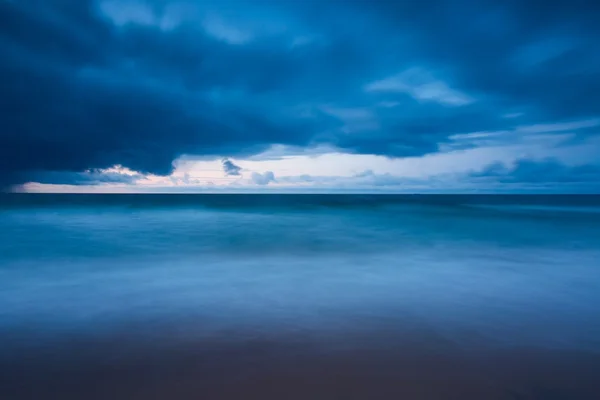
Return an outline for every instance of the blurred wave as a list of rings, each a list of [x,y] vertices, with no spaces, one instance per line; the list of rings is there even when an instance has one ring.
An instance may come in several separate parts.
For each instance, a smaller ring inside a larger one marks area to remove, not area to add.
[[[452,386],[465,398],[517,398],[524,392],[489,386],[489,374],[510,387],[517,372],[531,392],[549,399],[547,387],[559,384],[584,397],[597,390],[592,376],[600,364],[600,200],[595,196],[444,196],[198,195],[194,196],[130,195],[18,195],[0,195],[0,398],[6,386],[8,398],[74,398],[174,398],[193,398],[205,390],[210,398],[239,398],[242,392],[268,399],[273,382],[330,382],[330,388],[298,390],[298,398],[321,394],[395,392],[409,398],[415,389],[443,399],[442,390],[433,394],[429,381]],[[223,395],[230,379],[236,379],[238,391]],[[331,382],[347,374],[343,388]],[[532,373],[539,377],[539,386],[531,386]],[[186,393],[179,392],[184,374]],[[109,392],[93,391],[99,384]],[[415,373],[400,387],[396,383]],[[455,364],[463,365],[457,377]]]
[[[589,209],[598,197],[446,196],[241,196],[158,196],[154,195],[114,196],[17,195],[3,198],[0,221],[0,327],[40,328],[45,331],[76,329],[92,330],[129,321],[201,320],[206,333],[253,324],[270,328],[315,331],[331,329],[342,331],[361,325],[358,321],[408,323],[395,315],[409,315],[456,336],[464,328],[497,341],[592,347],[600,347],[600,320],[596,305],[600,303],[600,224],[595,208]],[[15,198],[27,199],[15,207]]]

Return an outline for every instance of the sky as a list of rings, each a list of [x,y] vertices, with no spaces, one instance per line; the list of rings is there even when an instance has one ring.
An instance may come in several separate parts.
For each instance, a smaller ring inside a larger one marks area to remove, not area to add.
[[[600,2],[593,0],[379,0],[0,0],[0,189],[8,191],[51,192],[371,192],[600,193]]]

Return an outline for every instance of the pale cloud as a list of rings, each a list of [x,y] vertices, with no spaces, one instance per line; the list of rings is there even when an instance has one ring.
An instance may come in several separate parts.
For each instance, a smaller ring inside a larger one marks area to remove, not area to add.
[[[380,80],[370,83],[365,86],[365,91],[376,93],[405,93],[420,101],[427,102],[436,102],[444,105],[457,107],[472,104],[475,100],[469,96],[457,90],[452,89],[444,82],[435,78],[429,73],[419,68],[411,68],[399,74]]]
[[[441,151],[449,151],[455,148],[476,146],[485,147],[529,144],[530,145],[534,144],[539,146],[539,152],[546,152],[575,138],[577,130],[589,129],[600,126],[600,119],[583,119],[585,120],[563,121],[553,123],[549,123],[526,125],[522,125],[510,130],[488,131],[472,132],[453,135],[448,138],[452,141],[440,146]],[[586,141],[594,141],[593,137],[590,136]],[[591,150],[598,150],[596,146],[591,146]]]
[[[272,171],[268,171],[264,173],[253,172],[251,175],[251,179],[254,184],[261,185],[267,185],[272,182],[275,182],[275,176],[273,172]]]
[[[493,138],[509,134],[513,131],[503,130],[501,131],[484,131],[474,132],[462,134],[458,134],[450,136],[449,139],[456,141],[464,140],[468,140],[488,138]]]
[[[254,35],[248,30],[243,29],[231,23],[225,21],[221,16],[210,13],[202,20],[202,25],[206,33],[217,39],[233,45],[242,45],[254,40]]]
[[[149,4],[139,0],[106,0],[99,3],[98,7],[100,12],[116,26],[121,27],[131,24],[147,26],[156,26],[165,31],[173,29],[181,23],[185,12],[181,6],[177,6],[171,5],[164,8],[161,14],[149,6]]]
[[[116,25],[118,26],[122,26],[130,24],[149,25],[154,25],[156,21],[156,17],[152,9],[146,4],[140,1],[124,1],[108,0],[100,3],[99,6],[100,11]]]
[[[573,131],[583,129],[596,127],[600,125],[600,119],[587,119],[576,121],[555,123],[545,124],[541,124],[522,126],[518,127],[516,130],[523,133],[549,133],[554,132]]]
[[[249,157],[248,160],[256,161],[279,160],[286,158],[286,157],[302,155],[309,157],[317,157],[315,156],[331,153],[335,153],[339,150],[329,145],[323,145],[303,147],[301,146],[289,146],[277,144],[271,146],[263,152]]]
[[[291,150],[288,154],[285,146],[279,146],[274,155],[263,157],[259,156],[242,160],[233,160],[249,172],[272,171],[279,183],[288,182],[284,177],[297,176],[296,181],[308,182],[309,175],[312,180],[320,176],[350,177],[370,169],[374,174],[390,174],[407,178],[422,179],[443,174],[459,174],[481,168],[493,162],[511,162],[518,158],[529,157],[533,159],[542,159],[546,157],[553,157],[567,163],[579,162],[583,163],[593,161],[600,148],[600,139],[592,139],[567,146],[558,146],[571,136],[568,135],[535,135],[515,143],[450,150],[419,157],[391,158],[382,156],[344,153],[328,148],[326,152],[304,153]],[[175,174],[181,169],[196,178],[214,176],[214,171],[220,172],[219,161],[197,161],[187,160],[185,166],[177,167]],[[488,132],[473,133],[470,139],[485,139],[500,133]],[[242,173],[244,179],[248,178]]]

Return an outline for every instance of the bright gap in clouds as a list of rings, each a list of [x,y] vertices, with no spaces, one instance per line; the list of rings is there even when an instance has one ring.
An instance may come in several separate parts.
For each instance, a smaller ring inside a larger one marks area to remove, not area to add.
[[[30,192],[197,192],[295,191],[300,192],[331,191],[419,192],[426,191],[476,191],[497,190],[496,181],[483,179],[480,173],[491,165],[503,165],[509,168],[522,159],[544,162],[554,160],[568,166],[577,166],[592,162],[600,145],[600,141],[594,138],[566,146],[561,145],[573,138],[571,134],[554,135],[537,134],[515,143],[501,144],[494,142],[500,136],[508,136],[510,132],[478,132],[456,136],[459,149],[453,149],[451,144],[445,151],[419,157],[393,158],[371,155],[343,153],[331,148],[296,149],[284,146],[273,146],[268,150],[253,157],[217,159],[204,157],[182,156],[174,162],[174,172],[168,176],[144,175],[120,166],[103,170],[87,171],[87,179],[97,179],[93,184],[86,184],[85,179],[79,184],[47,184],[31,182],[24,185],[18,190]],[[507,190],[535,190],[536,186],[530,181],[528,187],[515,182]],[[461,149],[460,141],[477,141],[477,146]],[[549,126],[550,131],[555,131],[559,127]],[[119,176],[130,178],[120,181]],[[108,176],[112,179],[101,179]]]

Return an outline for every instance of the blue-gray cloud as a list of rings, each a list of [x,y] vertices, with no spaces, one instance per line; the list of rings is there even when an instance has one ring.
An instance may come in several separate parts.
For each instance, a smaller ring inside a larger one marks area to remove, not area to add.
[[[493,181],[502,183],[542,184],[549,185],[566,184],[588,186],[592,186],[600,190],[600,165],[593,164],[589,164],[570,166],[566,165],[555,159],[549,158],[548,159],[538,160],[519,159],[510,165],[506,165],[502,163],[492,163],[481,171],[475,172],[471,176],[475,178],[487,178]]]
[[[267,185],[270,183],[275,181],[275,177],[273,172],[269,171],[266,172],[261,174],[262,173],[253,172],[251,176],[251,179],[254,184],[261,185]]]
[[[224,159],[223,161],[222,159],[222,164],[223,170],[226,176],[239,176],[241,175],[240,170],[241,172],[242,168],[235,164],[230,160],[228,159]]]
[[[261,152],[273,144],[302,146],[325,144],[350,152],[395,156],[417,156],[435,152],[453,136],[470,132],[512,130],[518,125],[579,120],[600,117],[600,5],[592,0],[423,1],[280,1],[276,2],[159,0],[134,1],[86,0],[76,1],[0,1],[0,186],[39,179],[41,173],[74,173],[120,165],[142,173],[165,175],[172,171],[174,159],[183,154],[245,156]],[[586,129],[578,134],[591,135],[597,131]],[[508,114],[522,114],[520,118],[504,118]]]

